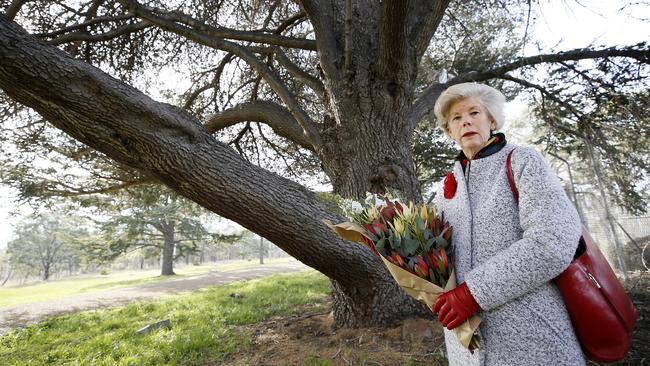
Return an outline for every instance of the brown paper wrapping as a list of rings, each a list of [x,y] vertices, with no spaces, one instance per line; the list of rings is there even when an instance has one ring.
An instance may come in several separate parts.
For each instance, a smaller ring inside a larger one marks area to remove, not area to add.
[[[380,257],[392,276],[404,291],[415,299],[423,302],[430,308],[432,307],[439,295],[456,287],[455,273],[452,271],[451,275],[444,289],[401,268],[395,265],[380,255]],[[345,222],[338,224],[334,224],[328,220],[323,220],[324,223],[344,239],[359,243],[364,243],[362,234],[366,230],[359,225],[351,222]],[[468,348],[473,335],[482,320],[476,314],[451,331],[458,337],[460,342],[464,347]]]
[[[439,295],[456,287],[455,274],[453,271],[444,289],[393,264],[382,256],[380,256],[382,260],[396,281],[404,291],[414,298],[424,303],[431,309]],[[460,342],[464,347],[468,348],[473,335],[482,320],[476,314],[451,331],[458,337]]]
[[[361,234],[365,232],[365,229],[359,225],[355,223],[349,222],[343,222],[338,224],[334,224],[329,220],[323,219],[322,221],[339,236],[347,240],[352,241],[358,243],[364,244],[363,238],[363,234]]]

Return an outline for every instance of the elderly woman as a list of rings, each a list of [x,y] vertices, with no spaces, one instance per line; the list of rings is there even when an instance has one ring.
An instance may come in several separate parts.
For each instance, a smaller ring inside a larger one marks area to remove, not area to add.
[[[481,339],[481,348],[472,354],[460,344],[452,333],[444,330],[449,364],[461,366],[476,365],[585,365],[585,359],[577,340],[561,296],[552,280],[568,266],[578,245],[581,229],[578,215],[561,187],[557,178],[540,155],[530,148],[508,144],[503,133],[496,133],[504,124],[503,106],[506,99],[502,93],[489,86],[473,83],[452,85],[439,96],[434,109],[439,125],[460,147],[453,172],[447,176],[435,202],[454,228],[455,268],[458,286],[440,297],[432,308],[444,326],[451,330],[476,313],[483,319],[478,331]],[[517,204],[507,178],[506,161],[511,151],[511,169],[520,195]]]

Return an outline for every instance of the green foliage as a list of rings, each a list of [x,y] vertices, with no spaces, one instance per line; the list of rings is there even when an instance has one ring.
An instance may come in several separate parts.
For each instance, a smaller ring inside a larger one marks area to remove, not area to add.
[[[346,215],[342,209],[344,203],[344,199],[339,195],[328,192],[316,192],[316,196],[321,202],[327,211],[333,214],[342,216]]]
[[[19,223],[15,230],[15,238],[8,243],[7,252],[11,265],[26,274],[39,274],[45,281],[57,271],[78,269],[86,260],[82,247],[90,235],[82,218],[77,216],[69,216],[65,217],[59,213],[41,214],[36,213],[29,216]]]
[[[418,180],[422,194],[426,199],[432,194],[433,184],[441,180],[452,168],[454,159],[458,151],[451,139],[445,136],[443,132],[438,128],[433,126],[432,117],[427,116],[419,123],[414,132],[414,137],[412,143],[415,167]]]
[[[261,280],[249,281],[202,291],[198,293],[163,302],[132,304],[119,309],[92,311],[50,319],[0,337],[0,357],[5,365],[85,365],[202,365],[208,362],[218,362],[230,354],[251,347],[250,335],[238,329],[238,325],[251,324],[273,316],[299,315],[302,305],[317,303],[324,306],[321,301],[329,292],[329,281],[322,275],[314,271],[289,275],[277,275]],[[138,328],[163,319],[170,319],[173,329],[161,330],[142,336],[135,333]],[[239,298],[229,297],[233,293],[244,295]]]
[[[100,222],[104,240],[93,247],[95,257],[111,260],[124,253],[135,248],[156,248],[161,249],[167,244],[172,244],[175,249],[175,258],[195,253],[199,250],[199,244],[206,242],[233,242],[239,239],[241,235],[222,235],[209,232],[204,223],[205,220],[216,219],[214,215],[209,215],[207,211],[196,204],[159,185],[144,185],[103,199],[111,204],[100,205],[96,213],[105,215],[105,219]],[[160,250],[156,250],[153,255],[157,254]]]
[[[602,173],[603,187],[613,202],[633,213],[640,214],[646,212],[650,198],[648,183],[650,178],[650,118],[647,112],[650,107],[650,88],[626,92],[607,90],[592,90],[589,98],[585,98],[575,92],[567,93],[566,99],[580,99],[580,112],[573,111],[563,104],[535,99],[534,121],[541,135],[534,141],[544,146],[547,151],[569,160],[579,192],[589,192],[597,190],[592,154]],[[588,144],[594,148],[589,150]]]

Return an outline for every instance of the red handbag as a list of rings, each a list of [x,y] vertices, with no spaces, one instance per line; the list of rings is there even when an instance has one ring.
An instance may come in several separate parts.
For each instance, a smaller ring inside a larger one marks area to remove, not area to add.
[[[637,310],[605,258],[587,230],[583,227],[579,245],[573,260],[565,271],[554,279],[555,283],[560,291],[582,349],[587,359],[598,362],[613,362],[623,359],[629,351],[633,332],[637,317]],[[508,180],[516,202],[520,200],[511,167],[511,151],[506,160]]]

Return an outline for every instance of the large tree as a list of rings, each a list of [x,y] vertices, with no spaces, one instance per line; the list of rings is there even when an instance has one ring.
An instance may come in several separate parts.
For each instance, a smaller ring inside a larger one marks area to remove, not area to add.
[[[470,2],[388,0],[379,2],[342,0],[283,2],[257,2],[191,1],[185,4],[163,5],[155,1],[91,1],[80,6],[63,2],[30,2],[14,0],[0,19],[0,86],[11,99],[38,112],[46,121],[89,147],[135,171],[144,179],[163,183],[180,194],[274,242],[292,256],[330,277],[334,286],[334,315],[341,325],[387,324],[427,310],[403,294],[370,251],[337,238],[320,220],[339,220],[315,194],[301,185],[260,167],[244,148],[247,136],[267,137],[270,130],[283,140],[269,139],[267,145],[279,153],[290,151],[297,157],[285,164],[322,168],[337,195],[356,197],[390,188],[415,201],[422,200],[411,143],[418,123],[427,118],[439,92],[452,83],[490,80],[510,95],[529,87],[551,99],[561,83],[536,84],[531,74],[546,65],[568,65],[567,72],[579,76],[588,66],[577,61],[592,58],[627,67],[623,73],[600,72],[611,76],[611,92],[645,85],[649,52],[646,45],[578,49],[519,58],[527,34],[513,32],[512,23],[522,18],[526,22],[527,7],[517,10],[518,1]],[[186,94],[167,100],[175,105],[158,102],[129,85],[139,83],[137,67],[159,69],[168,64],[187,66],[194,82]],[[244,127],[230,134],[222,130],[240,124]],[[236,64],[229,73],[223,71],[230,63]],[[627,76],[638,70],[636,79]]]
[[[15,238],[8,243],[7,252],[9,256],[9,261],[13,267],[21,267],[25,269],[35,271],[43,280],[47,280],[56,272],[61,272],[67,269],[71,272],[81,266],[84,260],[81,244],[89,235],[83,224],[82,218],[73,216],[65,217],[60,214],[45,215],[41,214],[32,214],[16,226]]]

